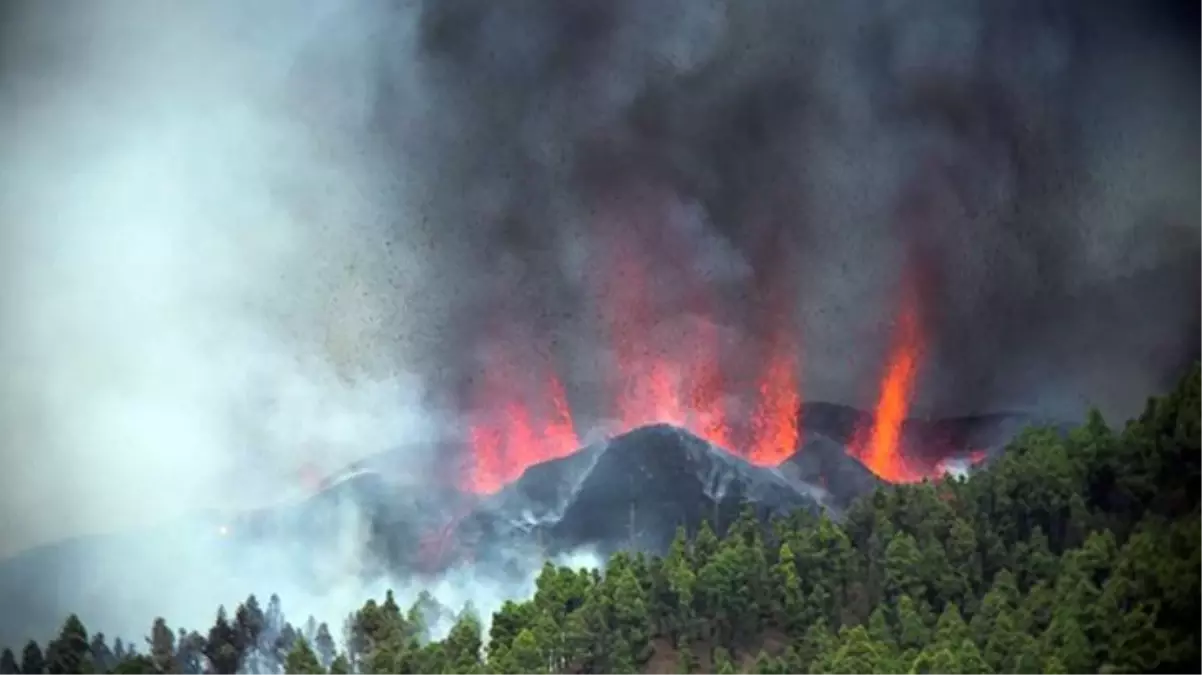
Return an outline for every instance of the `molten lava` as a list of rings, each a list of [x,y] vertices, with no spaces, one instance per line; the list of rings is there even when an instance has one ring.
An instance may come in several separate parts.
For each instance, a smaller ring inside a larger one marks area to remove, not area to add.
[[[481,494],[490,494],[519,477],[531,465],[567,456],[579,448],[579,441],[568,406],[564,386],[549,367],[534,370],[534,377],[527,371],[518,371],[512,365],[517,362],[503,354],[500,358],[489,359],[475,389],[477,416],[468,430],[468,440],[471,451],[463,482],[464,489]]]
[[[772,348],[757,388],[758,402],[751,419],[752,431],[747,459],[754,464],[762,466],[777,466],[795,452],[798,444],[800,399],[797,378],[797,365],[790,342],[785,338],[778,338]]]
[[[592,247],[596,258],[588,268],[600,318],[599,332],[607,338],[612,362],[604,368],[605,392],[598,416],[615,422],[606,431],[614,435],[648,424],[669,422],[758,465],[775,466],[796,452],[799,435],[798,355],[788,320],[771,327],[772,339],[753,353],[759,357],[754,382],[733,382],[725,368],[721,325],[714,312],[713,291],[687,236],[674,237],[672,228],[651,228],[625,241],[607,232],[604,245]],[[566,456],[579,447],[577,431],[562,382],[545,357],[519,348],[530,336],[505,339],[490,330],[493,349],[471,387],[475,420],[469,431],[470,462],[461,485],[474,493],[490,494],[521,475],[531,465]],[[744,388],[752,399],[732,406],[727,394]],[[679,251],[668,259],[650,259],[646,251]]]
[[[906,294],[896,321],[892,347],[882,381],[870,431],[853,445],[852,453],[880,478],[890,482],[915,482],[925,477],[926,472],[909,464],[902,448],[902,427],[907,415],[920,360],[921,338],[918,323],[916,302],[912,294]]]
[[[774,339],[762,351],[758,379],[750,389],[754,397],[750,419],[733,419],[726,398],[733,382],[724,371],[722,332],[713,310],[714,304],[709,281],[697,266],[687,237],[672,238],[672,229],[655,230],[655,243],[611,239],[608,260],[600,268],[616,272],[600,281],[600,303],[615,356],[615,409],[620,432],[653,423],[670,423],[761,466],[775,466],[797,450],[799,404],[797,362],[787,321],[773,327]],[[648,259],[645,251],[680,251],[676,260]],[[664,316],[657,309],[666,303],[678,312]],[[678,291],[664,298],[663,286]],[[653,268],[659,273],[652,279],[647,272]]]
[[[654,197],[646,202],[614,204],[596,222],[598,237],[589,243],[590,258],[582,273],[588,306],[596,311],[595,333],[607,342],[599,372],[591,382],[589,420],[609,420],[603,431],[614,435],[656,422],[676,425],[756,465],[775,467],[798,450],[800,435],[800,351],[790,312],[794,299],[786,277],[763,274],[754,279],[756,291],[749,309],[758,318],[771,322],[752,332],[768,339],[754,340],[743,334],[738,345],[724,341],[722,310],[741,312],[739,303],[719,303],[721,288],[711,280],[715,269],[704,265],[708,255],[677,213],[659,208]],[[579,448],[579,433],[564,382],[554,364],[552,343],[537,340],[532,330],[498,307],[498,324],[488,331],[488,348],[470,388],[473,420],[468,436],[471,457],[461,485],[474,493],[490,494],[517,478],[530,466],[569,455]],[[924,347],[920,321],[920,265],[914,265],[905,279],[872,421],[856,431],[848,450],[880,478],[890,482],[911,482],[939,475],[939,464],[956,451],[909,432],[903,433]],[[793,269],[785,258],[768,268]]]

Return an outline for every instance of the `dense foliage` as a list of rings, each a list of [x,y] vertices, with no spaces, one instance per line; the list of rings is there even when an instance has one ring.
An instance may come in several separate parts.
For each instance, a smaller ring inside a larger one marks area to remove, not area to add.
[[[803,511],[765,527],[747,513],[718,536],[708,525],[689,536],[681,530],[665,557],[616,554],[601,572],[544,566],[532,599],[507,603],[493,616],[487,636],[471,607],[448,619],[454,626],[442,641],[429,641],[427,627],[445,618],[447,611],[426,595],[404,612],[390,593],[382,602],[369,601],[345,622],[341,651],[327,626],[311,619],[299,629],[285,621],[277,596],[264,609],[252,595],[230,615],[222,608],[208,632],[173,631],[162,618],[154,621],[143,652],[89,633],[74,615],[45,649],[32,641],[18,654],[4,650],[0,670],[6,673],[158,672],[423,673],[653,672],[1010,673],[1035,672],[1200,672],[1200,655],[1200,417],[1199,372],[1196,366],[1171,396],[1151,400],[1143,414],[1116,433],[1096,414],[1067,437],[1048,429],[1028,429],[989,468],[969,478],[881,489],[853,506],[841,523]]]

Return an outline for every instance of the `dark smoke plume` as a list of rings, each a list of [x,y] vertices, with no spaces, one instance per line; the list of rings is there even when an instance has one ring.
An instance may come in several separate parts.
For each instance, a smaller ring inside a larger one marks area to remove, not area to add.
[[[634,239],[659,265],[647,272],[671,287],[675,259],[711,260],[699,278],[717,294],[719,318],[749,350],[763,329],[767,295],[786,294],[802,355],[804,397],[867,405],[872,399],[902,278],[917,279],[926,351],[918,409],[943,414],[1016,406],[1075,416],[1088,404],[1124,415],[1198,353],[1199,286],[1197,40],[1191,10],[1164,3],[964,2],[511,2],[440,0],[420,4],[415,55],[382,41],[385,62],[417,58],[424,95],[423,137],[414,141],[412,119],[394,120],[386,85],[375,111],[379,132],[422,159],[417,188],[428,201],[427,231],[440,272],[430,283],[451,299],[443,328],[452,337],[438,362],[470,370],[471,345],[491,339],[473,320],[500,306],[516,321],[555,338],[560,358],[580,369],[581,354],[595,353],[595,299],[582,280],[605,263],[598,242]],[[668,293],[659,308],[665,324],[684,311]]]

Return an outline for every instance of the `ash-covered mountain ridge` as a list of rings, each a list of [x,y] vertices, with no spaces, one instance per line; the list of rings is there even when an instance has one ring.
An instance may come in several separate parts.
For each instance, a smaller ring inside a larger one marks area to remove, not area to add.
[[[202,527],[209,538],[215,529],[232,541],[296,538],[318,540],[335,536],[350,514],[366,515],[376,539],[406,541],[379,551],[394,564],[410,564],[401,553],[432,528],[486,546],[494,536],[512,543],[527,536],[542,538],[541,546],[553,550],[589,545],[604,548],[634,544],[651,549],[680,525],[697,524],[701,518],[722,522],[746,501],[767,515],[797,508],[825,509],[835,517],[857,497],[885,484],[849,452],[858,432],[871,422],[871,414],[848,406],[820,402],[803,404],[800,413],[803,432],[796,452],[775,468],[755,465],[680,428],[665,424],[648,425],[590,445],[568,456],[536,464],[495,494],[480,497],[433,481],[416,490],[412,480],[395,480],[409,466],[403,450],[385,451],[354,464],[325,480],[317,490],[301,500],[224,518],[208,513],[169,529]],[[1064,424],[1022,413],[1003,413],[932,420],[907,419],[900,434],[913,453],[933,452],[948,457],[962,457],[973,451],[994,455],[1025,426]],[[106,537],[91,535],[29,550],[40,557],[59,551],[76,551]]]
[[[404,470],[397,451],[383,453],[358,463],[330,481],[321,492],[294,508],[286,526],[280,527],[277,513],[256,514],[259,533],[288,532],[297,522],[328,523],[330,504],[353,503],[370,523],[370,555],[377,569],[434,571],[466,561],[505,564],[584,548],[603,554],[621,548],[657,552],[665,549],[678,526],[694,529],[705,519],[719,529],[749,503],[763,519],[799,508],[826,511],[835,518],[858,497],[886,484],[852,455],[850,448],[873,419],[869,413],[838,404],[808,403],[799,412],[804,431],[795,453],[775,467],[757,466],[686,431],[666,424],[647,425],[587,446],[566,457],[536,464],[495,494],[479,496],[448,488],[416,491],[389,487],[388,473]],[[911,419],[902,424],[901,437],[914,461],[935,467],[942,459],[965,460],[971,454],[994,456],[1022,427],[1050,422],[1023,413],[1000,413],[935,420]],[[308,526],[309,537],[334,536],[330,531]]]
[[[604,553],[619,548],[655,551],[664,549],[679,525],[695,529],[704,518],[722,523],[733,518],[744,504],[750,504],[764,517],[801,508],[819,509],[821,504],[818,494],[805,485],[788,479],[779,469],[756,466],[680,428],[662,423],[641,427],[586,448],[568,458],[533,466],[516,481],[482,503],[474,515],[461,523],[458,530],[467,540],[485,542],[499,537],[511,540],[536,538],[539,547],[552,555],[587,546]]]

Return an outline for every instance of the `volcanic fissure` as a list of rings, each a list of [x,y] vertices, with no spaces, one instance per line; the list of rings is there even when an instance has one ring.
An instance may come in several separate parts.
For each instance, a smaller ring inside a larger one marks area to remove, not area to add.
[[[493,331],[483,352],[483,367],[470,386],[471,421],[467,437],[468,455],[460,473],[461,488],[480,495],[494,494],[533,465],[565,457],[581,448],[583,438],[624,433],[648,424],[671,423],[756,466],[775,468],[798,452],[802,443],[800,361],[801,345],[779,313],[763,312],[777,321],[758,350],[752,382],[742,382],[724,366],[720,324],[706,305],[705,279],[692,279],[693,294],[687,327],[666,340],[654,330],[657,323],[648,282],[648,261],[640,258],[635,247],[624,247],[608,261],[610,273],[599,293],[612,362],[604,388],[604,422],[582,426],[570,403],[564,380],[545,351],[523,347],[534,342],[519,326]],[[870,418],[860,424],[847,451],[878,477],[891,483],[914,482],[940,474],[952,448],[908,448],[902,432],[922,362],[919,294],[912,285],[905,285],[894,319],[890,349],[879,382],[879,395]],[[984,452],[972,452],[965,458],[974,463],[984,460]]]

